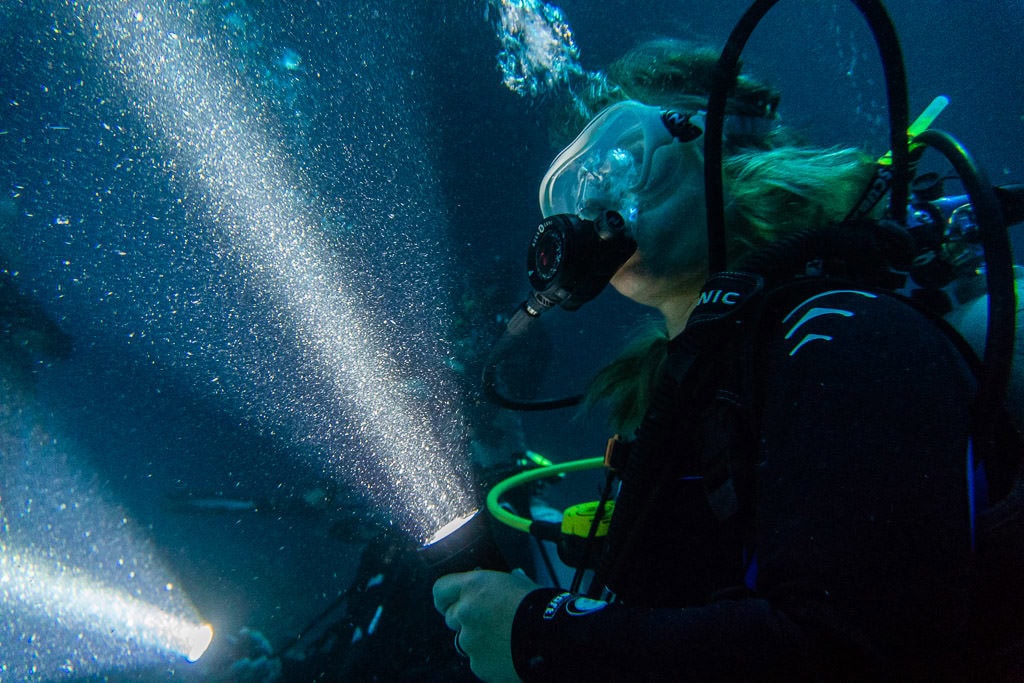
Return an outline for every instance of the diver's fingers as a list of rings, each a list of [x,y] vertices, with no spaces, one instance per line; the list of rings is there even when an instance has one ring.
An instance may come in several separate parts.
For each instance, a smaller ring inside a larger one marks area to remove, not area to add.
[[[449,608],[457,602],[468,577],[472,572],[445,575],[439,578],[433,585],[433,596],[435,608],[441,615],[447,615]]]

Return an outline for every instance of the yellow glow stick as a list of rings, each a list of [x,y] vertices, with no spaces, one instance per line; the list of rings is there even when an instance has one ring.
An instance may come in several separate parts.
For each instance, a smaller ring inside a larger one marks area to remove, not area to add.
[[[907,132],[908,136],[911,140],[928,128],[949,104],[949,97],[941,95],[934,98],[926,108],[913,122],[909,127]],[[882,165],[891,165],[892,161],[892,154],[890,149],[878,159],[878,163]],[[912,152],[919,147],[919,145],[912,145],[910,149]]]

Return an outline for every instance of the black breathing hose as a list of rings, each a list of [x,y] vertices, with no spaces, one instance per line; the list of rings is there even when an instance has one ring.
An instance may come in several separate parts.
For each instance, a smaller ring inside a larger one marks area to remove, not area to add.
[[[924,144],[942,154],[954,168],[968,195],[980,231],[986,266],[985,270],[988,294],[988,315],[985,347],[976,408],[979,446],[982,450],[982,457],[988,461],[1001,481],[997,482],[1002,491],[994,491],[997,498],[1010,485],[1016,465],[1017,454],[1000,451],[996,444],[998,436],[998,424],[1004,409],[1012,362],[1016,331],[1016,297],[1012,250],[1000,199],[983,170],[978,166],[970,153],[952,136],[945,132],[931,129],[918,134],[914,141]]]
[[[709,266],[709,273],[723,272],[728,266],[727,257],[724,186],[722,177],[723,163],[723,138],[726,100],[738,74],[740,55],[748,39],[760,21],[779,0],[757,0],[746,12],[735,26],[722,51],[709,97],[705,126],[705,186],[706,190]],[[878,0],[851,0],[867,21],[879,50],[885,77],[890,118],[890,143],[892,156],[891,217],[902,224],[905,220],[910,178],[909,142],[907,135],[909,116],[906,77],[901,50],[895,28],[883,4]]]
[[[550,410],[575,406],[581,402],[583,397],[579,395],[550,399],[525,399],[508,396],[499,388],[498,371],[501,364],[515,349],[538,319],[539,314],[531,314],[527,309],[527,305],[519,307],[510,319],[503,334],[495,344],[490,353],[482,374],[482,386],[485,397],[494,404],[513,410],[528,411]]]

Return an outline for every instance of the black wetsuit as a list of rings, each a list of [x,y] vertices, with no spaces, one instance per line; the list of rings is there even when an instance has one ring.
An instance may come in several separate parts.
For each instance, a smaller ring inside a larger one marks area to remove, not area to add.
[[[617,549],[630,557],[617,563],[616,601],[606,606],[550,589],[536,590],[523,601],[515,617],[511,644],[517,671],[525,681],[622,680],[927,680],[960,678],[971,625],[971,519],[966,471],[973,378],[959,351],[930,319],[892,298],[860,291],[835,290],[790,304],[770,321],[756,363],[733,358],[726,374],[758,373],[760,417],[738,422],[756,425],[749,478],[744,479],[732,456],[723,456],[715,431],[732,429],[714,406],[736,397],[710,380],[669,410],[660,434],[639,430],[634,458],[646,438],[656,443],[643,454],[674,465],[623,480],[620,500],[641,488],[637,501],[655,495],[642,526],[622,533]],[[719,502],[734,482],[740,511]],[[670,358],[682,352],[679,337],[670,343]]]

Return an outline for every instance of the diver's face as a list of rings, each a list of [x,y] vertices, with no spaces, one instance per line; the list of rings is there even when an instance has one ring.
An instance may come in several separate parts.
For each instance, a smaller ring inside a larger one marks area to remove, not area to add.
[[[639,248],[611,282],[622,294],[648,304],[646,291],[680,279],[689,280],[703,267],[705,244],[702,136],[704,124],[703,113],[685,114],[668,112],[631,100],[612,105],[597,115],[573,142],[554,159],[541,183],[540,202],[543,215],[572,214],[591,221],[609,211],[618,212]]]
[[[702,151],[695,145],[675,145],[658,149],[653,158],[651,178],[657,179],[649,185],[638,207],[634,236],[637,242],[637,251],[612,278],[611,283],[620,293],[644,305],[659,306],[663,299],[683,290],[688,291],[695,280],[702,280],[706,269],[706,217]]]

